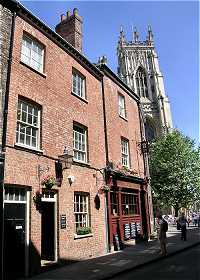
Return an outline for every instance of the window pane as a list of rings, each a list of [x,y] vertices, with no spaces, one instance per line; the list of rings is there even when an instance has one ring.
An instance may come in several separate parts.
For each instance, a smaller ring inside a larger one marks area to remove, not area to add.
[[[20,124],[20,133],[25,133],[26,126],[24,124]]]
[[[25,111],[22,111],[22,121],[25,122],[26,122],[27,114]]]
[[[38,125],[38,120],[37,116],[33,116],[33,125],[36,126]]]
[[[26,105],[23,101],[22,104],[22,110],[26,112],[27,112],[27,103]]]
[[[28,114],[28,118],[27,122],[30,124],[32,124],[32,115]]]
[[[26,133],[27,135],[31,135],[31,127],[26,127]]]
[[[26,135],[26,145],[30,146],[31,142],[30,144],[31,140],[30,142],[31,138],[29,135]]]
[[[32,140],[32,146],[35,147],[36,147],[36,138],[33,137]]]
[[[30,38],[24,37],[22,43],[21,57],[22,61],[29,65],[35,69],[41,71],[43,71],[43,47],[39,44]]]
[[[25,201],[26,199],[26,195],[25,197],[26,193],[25,190],[21,189],[20,192],[20,199],[21,201]]]
[[[19,138],[20,143],[24,144],[25,136],[26,135],[21,133],[20,136],[20,140]]]

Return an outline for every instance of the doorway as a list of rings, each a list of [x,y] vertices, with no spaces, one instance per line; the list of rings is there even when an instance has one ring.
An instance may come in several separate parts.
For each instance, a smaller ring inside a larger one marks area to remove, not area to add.
[[[57,195],[55,192],[51,191],[46,191],[46,190],[42,193],[41,212],[41,261],[42,267],[45,263],[45,266],[53,262],[57,261],[57,216],[56,199]]]
[[[55,214],[54,209],[54,202],[42,202],[41,208],[42,218],[42,232],[41,245],[42,243],[41,250],[41,258],[44,260],[54,261],[55,259],[54,245],[55,235],[55,225],[54,218]]]
[[[16,279],[22,277],[27,276],[28,272],[28,259],[29,233],[28,231],[29,217],[27,209],[27,195],[29,192],[22,188],[7,187],[5,188],[4,201],[4,275],[5,279]]]

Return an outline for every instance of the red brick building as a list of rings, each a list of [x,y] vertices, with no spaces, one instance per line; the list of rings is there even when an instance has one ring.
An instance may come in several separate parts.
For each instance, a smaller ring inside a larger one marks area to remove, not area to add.
[[[9,61],[5,68],[7,72],[7,78],[5,82],[5,93],[1,150],[3,171],[1,182],[3,192],[4,248],[4,275],[11,278],[31,275],[39,272],[42,265],[49,263],[66,262],[85,259],[107,253],[113,246],[117,249],[125,240],[150,232],[146,185],[146,168],[141,146],[143,139],[138,97],[104,64],[94,65],[81,54],[82,46],[81,19],[75,8],[71,16],[67,12],[67,17],[61,16],[61,22],[56,28],[58,35],[16,1],[5,2],[1,7],[3,13],[9,9],[12,22],[10,31],[9,52]]]
[[[110,189],[108,196],[108,209],[109,237],[111,246],[123,248],[124,241],[135,239],[138,235],[143,235],[150,232],[150,225],[148,211],[148,196],[147,183],[146,179],[148,175],[148,169],[146,165],[145,155],[141,145],[144,138],[143,133],[143,126],[140,109],[139,99],[106,65],[100,59],[99,67],[104,74],[103,81],[103,95],[105,99],[106,135],[108,145],[107,148],[107,160],[106,179]]]

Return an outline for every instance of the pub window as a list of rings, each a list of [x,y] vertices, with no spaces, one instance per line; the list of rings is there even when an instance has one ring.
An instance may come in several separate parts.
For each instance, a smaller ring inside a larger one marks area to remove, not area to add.
[[[122,214],[125,215],[130,215],[139,214],[139,208],[138,195],[130,193],[123,193],[121,194],[122,204]]]

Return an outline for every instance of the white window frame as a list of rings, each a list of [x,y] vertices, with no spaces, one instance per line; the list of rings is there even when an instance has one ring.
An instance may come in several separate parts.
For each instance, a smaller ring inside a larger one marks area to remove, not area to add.
[[[129,141],[127,139],[121,138],[121,154],[122,166],[128,167],[129,169],[130,165],[130,161],[129,148]]]
[[[21,56],[21,61],[39,72],[43,73],[44,69],[44,47],[39,43],[35,40],[31,38],[26,35],[23,35],[22,41]]]
[[[77,234],[77,229],[81,227],[90,227],[90,222],[89,205],[89,194],[87,193],[76,193],[75,191],[74,196],[74,207],[75,225],[75,231]],[[76,222],[76,217],[78,217],[78,222]],[[82,204],[81,201],[81,197],[82,199]],[[82,205],[82,210],[81,207],[81,203]]]
[[[119,116],[124,117],[122,118],[126,118],[126,109],[125,102],[125,98],[122,94],[118,94],[118,100],[119,112]]]
[[[40,119],[41,111],[39,107],[34,105],[19,98],[18,103],[17,116],[16,137],[16,144],[25,147],[37,150],[39,150],[40,144]],[[21,135],[24,135],[24,140],[23,142],[19,139]],[[28,138],[30,138],[30,144],[27,144]],[[33,145],[33,142],[34,138],[36,143],[37,144]],[[24,110],[23,106],[27,108]],[[25,120],[23,120],[23,119],[25,115]],[[29,119],[31,119],[31,122],[29,122]],[[34,123],[36,119],[36,124],[34,124]],[[34,130],[35,132],[35,137],[34,134]]]
[[[78,73],[80,72],[73,70],[72,73],[72,93],[76,95],[81,98],[86,100],[86,91],[85,80],[86,80],[84,76]]]
[[[73,159],[76,161],[80,162],[87,163],[87,130],[84,128],[75,124],[74,123],[73,130]],[[82,132],[81,132],[77,130],[82,130]]]

